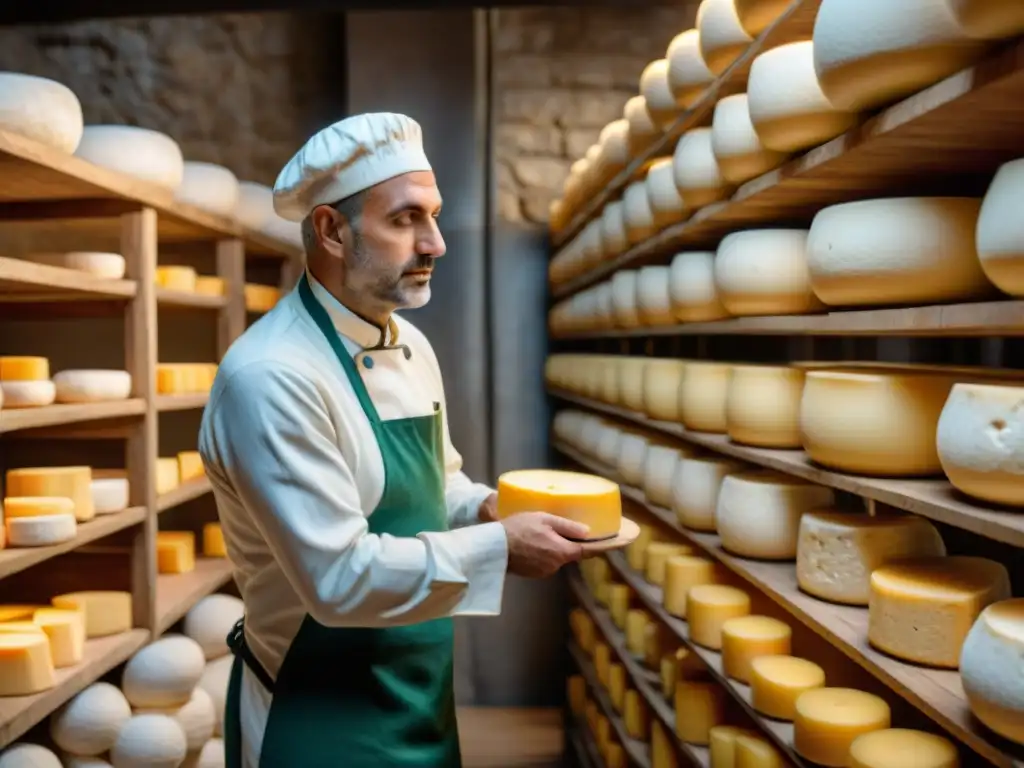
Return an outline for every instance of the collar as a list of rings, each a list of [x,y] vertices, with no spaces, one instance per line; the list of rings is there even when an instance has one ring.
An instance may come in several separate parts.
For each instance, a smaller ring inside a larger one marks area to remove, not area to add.
[[[364,349],[380,345],[397,345],[399,334],[397,324],[393,317],[389,318],[387,327],[383,330],[355,314],[334,297],[310,272],[307,266],[305,271],[314,296],[326,310],[336,331],[342,336],[350,339]]]

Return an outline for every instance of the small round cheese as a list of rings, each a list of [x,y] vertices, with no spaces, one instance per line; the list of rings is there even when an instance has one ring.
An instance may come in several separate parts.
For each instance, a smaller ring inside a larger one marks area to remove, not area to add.
[[[48,380],[50,375],[49,359],[45,357],[33,356],[0,356],[0,381],[39,381]]]
[[[217,719],[213,701],[209,694],[202,688],[197,686],[193,691],[188,701],[180,707],[157,709],[136,709],[136,714],[162,714],[175,719],[178,723],[186,737],[187,751],[194,752],[200,750],[203,746],[213,735]]]
[[[751,663],[757,658],[764,656],[789,655],[791,649],[792,629],[785,623],[769,616],[749,615],[727,620],[721,627],[723,672],[728,677],[743,683],[749,683],[751,674]]]
[[[692,547],[687,546],[675,541],[656,541],[650,543],[647,549],[646,554],[644,573],[645,579],[650,583],[660,587],[665,583],[667,569],[666,566],[669,559],[678,556],[690,555],[693,551]],[[654,627],[658,626],[655,622]]]
[[[645,185],[649,205],[654,221],[655,229],[660,230],[672,224],[682,222],[687,214],[687,210],[679,191],[675,184],[672,161],[672,157],[663,157],[652,162],[646,176]]]
[[[748,83],[749,113],[752,124],[760,140],[766,148],[780,152],[798,152],[819,145],[843,133],[854,125],[858,119],[855,113],[836,109],[821,90],[814,68],[814,42],[800,41],[772,48],[756,57],[752,63]]]
[[[731,193],[731,188],[722,173],[712,148],[712,128],[693,128],[679,139],[673,154],[673,170],[675,182],[686,207],[690,209],[698,209],[714,202],[726,199]]]
[[[11,547],[37,547],[50,546],[74,540],[77,534],[77,522],[74,514],[55,514],[27,517],[11,518],[5,521],[7,545]]]
[[[25,496],[23,497],[7,497],[3,499],[3,510],[4,516],[7,520],[28,517],[35,517],[68,514],[74,516],[74,502],[71,498],[58,496]]]
[[[184,161],[180,147],[172,138],[158,131],[128,125],[88,125],[84,129],[81,141],[75,151],[75,155],[94,164],[159,185],[173,191],[180,187],[184,172]]]
[[[730,364],[694,361],[687,364],[679,389],[679,400],[681,419],[687,429],[699,432],[722,433],[726,432],[726,398]]]
[[[679,112],[679,107],[671,90],[668,83],[669,62],[665,58],[652,61],[644,69],[641,75],[639,86],[641,93],[645,99],[648,111],[654,123],[661,129],[666,129],[674,122]]]
[[[694,456],[681,459],[674,478],[672,502],[672,507],[680,524],[689,529],[706,532],[716,532],[716,510],[722,481],[728,474],[741,471],[745,466],[741,461],[725,457],[712,456],[704,457]]]
[[[2,72],[0,76],[0,129],[22,136],[62,152],[70,154],[76,150],[83,134],[83,115],[81,103],[73,91],[61,83],[50,79],[22,73]]]
[[[988,188],[981,207],[976,230],[976,246],[981,267],[988,279],[1001,290],[1015,297],[1024,296],[1024,217],[1019,216],[1019,202],[1024,194],[1024,158],[1001,165]]]
[[[669,44],[666,55],[668,63],[667,83],[677,103],[684,108],[692,107],[696,103],[703,93],[715,80],[715,74],[708,67],[701,54],[700,35],[698,29],[690,29],[676,35]]]
[[[637,292],[638,270],[620,270],[613,275],[611,283],[613,312],[616,323],[620,328],[634,328],[641,324],[637,302]]]
[[[601,215],[601,233],[602,251],[604,259],[612,259],[624,253],[629,248],[629,241],[626,228],[624,207],[621,199],[605,205]]]
[[[214,735],[223,736],[224,716],[227,691],[231,669],[236,657],[230,654],[209,662],[204,669],[198,685],[208,693],[213,701],[218,720]]]
[[[712,125],[712,148],[718,165],[725,180],[737,185],[761,175],[781,165],[788,158],[786,153],[772,150],[765,146],[751,122],[748,94],[742,93],[725,97],[716,103]]]
[[[202,676],[206,662],[203,650],[197,642],[188,637],[177,635],[165,635],[137,652],[125,665],[122,682],[122,688],[128,700],[134,707],[163,708],[180,706],[188,702],[192,691]]]
[[[218,658],[229,653],[226,639],[235,623],[244,615],[244,603],[237,597],[225,594],[213,594],[200,599],[186,614],[183,624],[184,634],[196,641],[202,649],[207,660]]]
[[[891,727],[891,709],[883,699],[870,693],[846,688],[815,688],[804,693],[797,699],[794,723],[794,749],[802,757],[815,763],[832,768],[844,768],[849,765],[847,761],[850,745],[859,735]]]
[[[650,358],[640,370],[643,378],[642,410],[651,419],[660,421],[677,422],[680,416],[678,391],[687,365],[686,361],[670,358]]]
[[[801,658],[785,655],[777,656],[759,656],[750,663],[751,704],[757,712],[777,720],[792,721],[796,716],[796,701],[806,691],[824,687],[826,680],[824,670],[814,662]]]
[[[745,31],[750,35],[755,37],[766,29],[782,16],[791,5],[791,0],[734,0],[737,17]]]
[[[1024,507],[1024,388],[979,384],[957,383],[952,388],[939,417],[936,436],[937,451],[943,470],[953,486],[964,493],[987,502],[1016,507]]]
[[[751,607],[750,596],[742,590],[732,586],[716,584],[705,584],[692,587],[687,596],[687,620],[689,624],[691,642],[709,649],[718,650],[722,647],[722,626],[730,619],[748,615]]]
[[[54,742],[61,750],[79,756],[97,756],[107,752],[113,747],[122,728],[132,716],[131,707],[121,691],[113,685],[103,682],[98,682],[89,686],[54,713],[50,720],[50,735]]]
[[[995,39],[1010,37],[1024,33],[1024,4],[1002,0],[946,0],[947,4],[954,15],[961,30],[972,38]]]
[[[693,587],[705,584],[715,584],[722,580],[721,570],[719,564],[709,559],[686,554],[676,554],[666,560],[664,566],[663,589],[663,603],[667,612],[679,618],[686,618],[688,594]]]
[[[124,257],[117,253],[76,251],[51,253],[47,252],[26,254],[23,258],[34,263],[45,264],[84,272],[101,279],[120,280],[125,276],[126,264]]]
[[[631,153],[637,153],[648,145],[659,135],[660,131],[651,118],[646,106],[646,101],[642,95],[631,97],[625,104],[623,114],[629,126],[629,137],[630,149]]]
[[[231,216],[237,208],[239,199],[239,183],[237,177],[228,168],[212,163],[189,161],[184,163],[182,181],[175,194],[175,199],[224,216]]]
[[[623,213],[627,239],[630,245],[638,244],[649,238],[655,233],[653,213],[648,198],[647,190],[644,180],[629,183],[623,194]]]
[[[628,409],[636,411],[643,411],[645,406],[645,392],[646,368],[651,358],[637,357],[624,357],[619,360],[617,369],[618,373],[619,389],[621,404]]]
[[[889,728],[870,732],[857,737],[850,745],[847,768],[959,768],[960,763],[957,748],[949,740],[937,735],[921,731]]]
[[[52,381],[5,381],[0,381],[0,389],[3,393],[3,407],[9,409],[21,408],[42,407],[53,404],[56,396],[56,388]]]
[[[90,487],[95,514],[99,515],[116,513],[124,510],[128,507],[129,499],[129,484],[127,478],[109,477],[99,478],[95,477],[91,480]]]
[[[127,371],[119,370],[65,370],[54,375],[55,395],[57,403],[91,403],[126,399],[131,395],[132,377]]]
[[[50,750],[42,746],[26,742],[20,742],[13,745],[0,753],[0,768],[62,768],[61,760]]]
[[[696,25],[699,32],[700,50],[703,59],[712,73],[719,76],[744,53],[753,40],[740,23],[733,0],[702,0],[697,12]]]
[[[834,504],[834,495],[831,489],[771,471],[754,471],[729,475],[723,480],[716,509],[716,526],[723,548],[742,557],[772,560],[787,560],[796,558],[800,518],[806,512]]]
[[[727,432],[731,440],[743,444],[769,448],[799,448],[801,444],[799,418],[804,380],[804,369],[794,366],[735,365],[731,369],[726,398],[726,410]]]
[[[497,517],[501,519],[525,512],[542,512],[584,524],[590,527],[586,539],[600,539],[616,535],[621,527],[621,501],[618,485],[601,477],[582,473],[553,470],[519,470],[503,473],[498,479]]]
[[[715,252],[683,252],[676,255],[670,265],[669,284],[670,299],[675,319],[681,322],[706,322],[722,319],[729,316],[719,298],[714,277]]]
[[[111,762],[114,768],[178,768],[185,759],[187,752],[187,744],[186,737],[178,722],[169,716],[158,714],[140,714],[132,717],[122,728],[110,753]]]
[[[671,325],[674,319],[669,288],[670,270],[669,266],[655,265],[648,265],[640,268],[637,273],[636,294],[637,312],[642,324],[649,326]]]
[[[994,603],[983,610],[970,630],[963,644],[959,662],[960,678],[973,714],[994,732],[1019,744],[1024,744],[1024,682],[1018,674],[1008,674],[1009,670],[1017,670],[1024,652],[1024,598],[1015,598]]]
[[[726,310],[735,316],[784,315],[813,313],[822,309],[822,304],[815,296],[808,267],[808,231],[796,229],[755,229],[728,234],[719,244],[714,265],[717,294]]]
[[[598,142],[604,162],[610,173],[618,173],[630,160],[628,141],[629,123],[624,119],[610,121],[600,132]]]
[[[778,750],[763,738],[752,733],[738,735],[735,740],[735,753],[736,757],[735,768],[786,768],[788,763],[783,759]]]

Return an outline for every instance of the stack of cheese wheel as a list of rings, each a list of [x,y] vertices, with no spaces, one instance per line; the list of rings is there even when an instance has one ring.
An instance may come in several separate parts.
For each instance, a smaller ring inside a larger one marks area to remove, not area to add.
[[[118,125],[89,125],[84,128],[82,138],[75,151],[75,155],[94,164],[160,186],[174,193],[181,185],[184,175],[184,160],[180,146],[172,138],[161,132],[136,126]]]
[[[82,137],[83,127],[83,116],[81,103],[73,91],[63,84],[53,80],[32,75],[12,72],[2,72],[0,76],[0,130],[37,142],[59,152],[69,154],[74,153]]]
[[[87,466],[66,466],[62,467],[29,467],[8,470],[6,474],[6,495],[3,506],[5,513],[4,526],[8,545],[14,547],[30,547],[49,546],[73,540],[77,534],[77,524],[91,521],[96,515],[92,491],[92,469]]]
[[[83,251],[71,252],[33,252],[25,254],[20,258],[35,263],[75,270],[86,273],[97,278],[109,280],[119,280],[123,278],[126,270],[126,263],[123,256],[118,253]]]
[[[9,357],[0,357],[0,403],[5,408],[18,408],[41,407],[53,404],[56,396],[56,386],[50,379],[50,371],[49,360],[44,357]]]

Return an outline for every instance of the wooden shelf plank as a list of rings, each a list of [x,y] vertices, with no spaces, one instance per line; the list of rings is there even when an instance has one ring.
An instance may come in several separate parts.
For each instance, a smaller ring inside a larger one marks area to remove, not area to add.
[[[553,288],[552,299],[561,299],[626,266],[634,267],[667,257],[683,248],[714,246],[721,237],[736,229],[777,222],[809,222],[816,210],[840,202],[905,193],[980,195],[997,166],[1024,154],[1024,39],[1003,46],[987,59],[936,84],[887,109],[839,137],[740,187],[729,200],[700,209],[688,220],[668,227],[622,254]],[[597,196],[600,206],[608,196]]]
[[[865,336],[888,335],[911,336],[1001,336],[1024,335],[1024,301],[1001,301],[902,308],[841,311],[811,315],[748,317],[709,322],[552,334],[553,339],[630,338],[664,336],[708,335],[795,335],[818,336]]]
[[[607,405],[551,388],[550,393],[561,400],[678,438],[683,441],[713,451],[870,499],[955,527],[1016,546],[1024,546],[1024,515],[987,508],[973,502],[958,493],[944,478],[926,479],[886,479],[848,475],[825,470],[812,463],[803,451],[752,448],[731,442],[726,435],[688,432],[682,425],[651,420],[644,415],[621,408]]]
[[[458,706],[456,710],[462,754],[463,768],[554,768],[561,765],[564,748],[564,725],[561,709],[553,707],[518,707]]]
[[[127,300],[135,296],[137,287],[134,281],[123,279],[119,280],[98,278],[84,271],[36,263],[30,261],[0,256],[0,302],[9,303],[77,301],[90,300]]]
[[[143,522],[148,511],[142,507],[134,507],[117,513],[97,516],[93,520],[78,524],[76,538],[70,541],[46,547],[20,548],[9,547],[5,549],[0,549],[0,578],[6,577],[50,559],[74,550],[86,544]]]
[[[584,722],[574,719],[570,737],[578,758],[583,768],[604,768],[595,743]]]
[[[197,558],[195,569],[191,573],[179,574],[161,574],[157,576],[156,595],[156,603],[157,624],[154,634],[159,635],[164,633],[187,613],[189,609],[202,598],[216,591],[231,579],[231,564],[226,558]]]
[[[149,631],[136,629],[125,633],[86,641],[84,661],[73,667],[57,670],[57,683],[55,687],[31,696],[0,697],[0,749],[13,742],[67,701],[138,651],[149,640]]]
[[[157,302],[159,306],[219,310],[227,306],[228,299],[224,296],[213,296],[174,290],[160,287],[156,291]]]
[[[205,408],[210,394],[206,393],[194,393],[196,394],[172,395],[159,395],[156,399],[156,410],[159,412],[164,412]]]
[[[172,491],[158,496],[157,507],[158,512],[162,512],[204,495],[212,491],[211,483],[207,477],[202,477],[185,482]]]
[[[74,424],[82,422],[121,418],[142,415],[145,410],[145,401],[139,397],[126,400],[84,404],[60,404],[36,408],[0,409],[0,433],[10,433],[18,430]]]

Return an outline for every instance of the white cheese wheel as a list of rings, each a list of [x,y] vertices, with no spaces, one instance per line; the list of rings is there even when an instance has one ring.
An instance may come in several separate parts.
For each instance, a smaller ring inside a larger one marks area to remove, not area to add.
[[[57,81],[32,75],[12,72],[0,72],[0,129],[31,139],[61,152],[72,154],[81,140],[83,129],[83,114],[80,101],[71,89]]]
[[[812,289],[821,301],[832,306],[916,304],[977,299],[989,295],[993,290],[980,265],[975,246],[975,231],[982,201],[972,198],[887,198],[846,203],[825,208],[814,217],[807,241],[807,259]]]
[[[839,109],[854,111],[868,110],[885,105],[922,89],[969,65],[985,51],[984,46],[971,41],[952,13],[946,0],[902,0],[898,4],[887,0],[822,0],[816,16],[813,34],[815,67],[822,89],[829,101]]]
[[[722,304],[730,314],[739,316],[808,314],[823,308],[813,292],[808,267],[808,234],[806,230],[788,229],[763,229],[735,232],[726,236],[719,245],[714,264],[717,294]]]
[[[6,529],[7,545],[11,547],[35,547],[50,546],[73,540],[77,534],[77,522],[74,514],[52,514],[27,517],[11,518],[6,521]]]
[[[647,463],[647,455],[651,446],[662,446],[669,445],[667,439],[638,430],[624,430],[620,442],[620,450],[616,465],[617,470],[625,483],[642,489]]]
[[[801,518],[797,549],[796,575],[800,588],[813,596],[835,603],[862,606],[868,606],[870,594],[870,575],[874,570],[891,561],[916,557],[943,557],[947,550],[939,533],[929,521],[912,515],[886,514],[875,516],[823,510],[809,512]]]
[[[21,742],[13,745],[0,753],[0,768],[63,768],[60,759],[50,750],[42,746],[25,742]]]
[[[614,426],[607,426],[602,432],[596,448],[596,456],[601,462],[610,467],[614,467],[619,454],[622,431]]]
[[[614,356],[609,358],[602,370],[602,379],[601,394],[602,400],[609,404],[616,405],[620,403],[618,361]]]
[[[99,756],[112,748],[122,728],[132,716],[131,707],[121,691],[113,685],[103,682],[97,682],[86,688],[53,714],[50,720],[50,735],[56,745],[63,751],[79,756]]]
[[[756,471],[729,475],[723,480],[716,506],[716,529],[726,550],[742,557],[772,560],[791,560],[796,558],[800,519],[804,513],[830,506],[834,503],[834,495],[831,489],[771,471]]]
[[[981,384],[956,383],[952,388],[939,417],[936,435],[937,451],[942,468],[952,485],[963,493],[987,502],[1015,507],[1024,507],[1024,388]]]
[[[727,430],[726,411],[726,404],[728,381],[731,364],[700,361],[692,361],[686,367],[679,389],[679,404],[681,421],[687,429],[699,432],[723,433]]]
[[[649,265],[640,268],[637,273],[636,284],[636,307],[642,325],[655,326],[671,325],[674,320],[670,295],[670,267],[661,265]]]
[[[1024,195],[1024,158],[1003,164],[995,175],[987,191],[982,204],[976,230],[976,247],[982,270],[990,281],[1001,290],[1015,297],[1024,297],[1024,216],[1020,216],[1020,201]]]
[[[235,659],[234,655],[229,655],[210,661],[206,666],[198,683],[212,698],[217,716],[217,725],[214,732],[218,736],[223,736],[224,712],[228,684],[232,665]]]
[[[87,757],[68,754],[61,755],[64,768],[113,768],[111,764],[104,759],[97,757]]]
[[[642,369],[643,383],[642,410],[652,420],[675,422],[679,420],[679,404],[678,391],[686,366],[686,361],[669,358],[651,358]]]
[[[675,36],[670,43],[666,55],[668,63],[667,83],[677,103],[684,108],[690,107],[697,102],[703,93],[715,80],[715,74],[709,69],[702,56],[700,42],[700,32],[696,29],[689,29]]]
[[[81,271],[102,279],[120,280],[124,277],[126,266],[125,259],[121,254],[101,252],[69,252],[65,253],[29,253],[22,257],[31,262]]]
[[[207,660],[218,658],[230,652],[225,640],[235,623],[243,616],[244,606],[243,601],[234,596],[225,594],[212,594],[203,598],[188,611],[184,619],[183,630],[185,635],[196,641],[202,649]]]
[[[204,671],[206,660],[202,649],[196,641],[188,637],[168,634],[140,649],[126,664],[123,675],[122,688],[129,702],[135,707],[158,708],[177,707],[186,703]]]
[[[664,157],[652,162],[647,174],[645,182],[649,205],[653,216],[655,229],[659,230],[667,226],[683,221],[687,214],[687,210],[679,191],[675,184],[672,157]]]
[[[596,454],[606,422],[603,418],[591,416],[587,418],[580,432],[580,437],[579,448],[585,453],[592,456]]]
[[[226,763],[224,742],[219,738],[213,738],[207,742],[197,754],[188,756],[180,768],[225,768]]]
[[[173,191],[181,184],[184,172],[184,161],[180,147],[172,138],[158,131],[128,125],[88,125],[84,129],[81,141],[75,151],[75,155],[96,165],[161,186]]]
[[[644,462],[644,474],[640,485],[649,503],[665,508],[670,508],[672,503],[672,490],[675,476],[679,462],[684,456],[692,455],[692,451],[679,446],[648,444]]]
[[[177,721],[166,715],[146,713],[133,716],[122,729],[110,753],[111,762],[114,768],[178,768],[185,759],[187,751],[186,737]]]
[[[124,510],[128,507],[129,499],[129,484],[127,478],[113,477],[93,477],[90,484],[90,488],[95,514],[101,515],[119,512]]]
[[[702,0],[697,12],[696,25],[699,32],[700,51],[703,59],[712,73],[718,76],[731,66],[746,50],[753,39],[742,26],[736,12],[734,0]]]
[[[716,103],[712,125],[712,149],[721,172],[726,181],[737,185],[761,175],[781,165],[788,158],[786,153],[772,150],[765,146],[755,129],[751,120],[748,94],[742,93],[725,97]]]
[[[604,162],[610,173],[616,173],[624,167],[630,159],[628,139],[629,131],[629,123],[624,119],[618,119],[609,123],[600,131],[598,143],[601,150]]]
[[[1024,4],[1016,0],[945,0],[963,32],[973,38],[996,39],[1014,36],[1024,33]]]
[[[238,187],[238,195],[234,215],[241,224],[253,230],[261,230],[266,224],[274,213],[273,204],[273,192],[269,186],[250,181],[240,181]]]
[[[742,471],[745,465],[741,461],[724,457],[708,456],[710,457],[689,457],[681,459],[674,478],[672,504],[672,508],[680,524],[684,527],[698,531],[716,532],[716,512],[721,484],[725,477],[733,473]]]
[[[83,369],[61,371],[53,376],[56,403],[91,403],[126,399],[131,395],[132,377],[126,370],[101,370]]]
[[[751,36],[756,37],[781,17],[791,4],[791,0],[734,0],[737,17],[745,31]]]
[[[9,409],[20,408],[41,407],[53,404],[56,396],[56,389],[54,383],[49,380],[39,381],[28,380],[24,381],[0,381],[0,389],[3,393],[3,406]]]
[[[627,121],[629,126],[629,139],[631,152],[635,153],[650,144],[660,133],[660,129],[655,125],[646,107],[646,101],[642,95],[631,97],[626,103],[624,109],[624,117]]]
[[[629,241],[626,228],[624,207],[622,201],[618,200],[607,204],[602,211],[600,232],[601,236],[601,251],[605,259],[615,258],[625,252],[629,246]]]
[[[1024,744],[1024,681],[1019,674],[1010,674],[1010,670],[1019,670],[1024,651],[1024,597],[992,603],[982,611],[971,628],[962,646],[959,665],[960,678],[972,712],[979,720],[996,733],[1018,744]]]
[[[633,328],[641,324],[637,302],[637,292],[638,270],[620,270],[614,274],[611,281],[613,314],[617,326],[621,328]]]
[[[729,316],[719,298],[714,278],[714,252],[681,252],[674,257],[670,265],[669,287],[670,299],[675,319],[681,322],[704,322],[722,319]]]
[[[731,188],[723,176],[712,149],[712,128],[696,128],[687,132],[679,140],[673,153],[673,172],[676,185],[687,208],[696,209],[726,198],[731,194]]]
[[[302,247],[301,222],[286,220],[274,214],[264,226],[263,231],[265,234],[282,242],[298,247]]]
[[[645,182],[641,180],[633,182],[627,186],[622,198],[623,210],[623,217],[628,244],[635,245],[653,236],[655,232],[654,216],[649,201]]]
[[[160,714],[172,718],[178,723],[186,737],[186,747],[188,752],[198,751],[213,735],[217,719],[214,703],[210,695],[201,687],[197,686],[192,692],[188,701],[180,707],[157,709],[140,708],[135,710],[136,714]]]
[[[804,381],[804,371],[798,367],[782,366],[736,365],[731,369],[726,398],[726,411],[727,433],[733,442],[765,448],[799,448],[801,444],[799,415]]]
[[[635,357],[622,357],[618,363],[618,378],[619,384],[618,388],[621,404],[628,409],[635,411],[643,411],[645,399],[645,370],[650,358],[637,356]]]
[[[213,163],[188,161],[183,164],[182,181],[175,194],[177,200],[226,216],[233,215],[239,203],[239,182],[234,173],[227,168]]]
[[[669,86],[668,79],[669,62],[664,58],[651,61],[643,70],[640,79],[639,87],[640,93],[644,97],[647,109],[654,123],[663,130],[667,129],[675,120],[679,113],[679,106]]]

